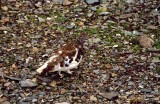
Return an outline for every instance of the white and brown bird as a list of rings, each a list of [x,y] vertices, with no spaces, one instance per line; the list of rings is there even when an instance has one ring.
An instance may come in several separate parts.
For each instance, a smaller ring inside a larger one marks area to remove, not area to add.
[[[84,53],[83,42],[84,44],[84,38],[81,38],[79,39],[75,42],[70,42],[66,44],[62,45],[62,46],[58,51],[54,52],[53,53],[53,54],[41,67],[36,70],[39,74],[53,72],[58,71],[60,76],[62,77],[64,76],[60,73],[63,71],[64,72],[68,72],[66,73],[72,74],[73,71],[70,70],[78,68],[78,66],[82,60]]]

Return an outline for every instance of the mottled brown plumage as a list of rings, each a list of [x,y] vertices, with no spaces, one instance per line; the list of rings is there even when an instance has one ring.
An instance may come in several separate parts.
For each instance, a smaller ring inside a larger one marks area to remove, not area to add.
[[[45,64],[41,66],[41,67],[37,69],[37,72],[43,74],[45,73],[58,71],[61,72],[61,71],[65,71],[71,74],[72,72],[69,70],[76,68],[77,68],[77,67],[81,61],[84,53],[83,52],[84,48],[83,50],[83,44],[82,40],[78,40],[78,41],[62,45],[62,46],[57,52],[53,52],[53,55],[46,61],[48,62],[43,63]]]

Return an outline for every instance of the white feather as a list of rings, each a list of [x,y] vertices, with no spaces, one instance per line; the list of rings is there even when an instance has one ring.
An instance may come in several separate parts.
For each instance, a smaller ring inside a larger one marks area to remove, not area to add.
[[[72,59],[69,59],[69,57],[67,55],[65,59],[67,60],[64,60],[64,64],[65,64],[69,65],[67,66],[63,65],[65,66],[61,67],[60,64],[59,62],[57,65],[55,65],[53,69],[49,71],[52,72],[59,71],[59,72],[63,71],[67,71],[66,72],[72,69],[77,68],[80,63],[82,59],[82,55],[80,58],[79,62],[76,61],[76,57],[77,59],[79,49],[76,48],[76,52],[74,58],[73,56],[73,60],[70,64],[69,61]],[[49,60],[48,60],[39,68],[37,70],[38,73],[42,73],[45,68],[47,68],[48,64],[48,63],[56,61],[55,59],[59,56],[57,55],[55,55],[51,57],[50,56]],[[59,53],[62,53],[60,50]]]
[[[73,56],[73,60],[70,64],[69,61],[69,59],[67,55],[66,59],[68,59],[65,63],[69,66],[65,66],[61,67],[60,64],[59,64],[54,67],[54,71],[67,71],[72,69],[77,68],[80,63],[82,59],[82,55],[78,63],[76,60],[78,54],[78,50],[76,47],[76,53],[74,57]]]
[[[51,57],[50,56],[49,60],[46,61],[41,67],[36,70],[38,73],[42,73],[45,68],[47,68],[48,63],[52,62],[57,56],[58,58],[58,55],[55,55]]]

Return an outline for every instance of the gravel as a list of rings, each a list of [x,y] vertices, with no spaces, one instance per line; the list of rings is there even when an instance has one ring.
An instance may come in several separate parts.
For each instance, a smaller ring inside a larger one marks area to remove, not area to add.
[[[160,103],[160,88],[159,90],[160,80],[160,42],[159,27],[160,23],[159,4],[159,0],[76,0],[44,0],[40,1],[12,0],[2,0],[0,6],[0,50],[0,104],[29,104],[33,103],[58,104],[101,104],[105,103],[110,104],[127,104],[129,103],[156,104]],[[60,78],[57,72],[39,75],[36,73],[36,69],[50,57],[53,51],[59,49],[60,46],[67,42],[77,39],[83,33],[87,34],[87,40],[84,45],[85,51],[85,56],[78,69],[74,70],[72,75],[63,72],[64,77]]]

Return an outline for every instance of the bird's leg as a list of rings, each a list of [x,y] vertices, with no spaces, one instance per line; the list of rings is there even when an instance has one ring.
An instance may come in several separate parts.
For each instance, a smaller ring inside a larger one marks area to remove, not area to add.
[[[62,74],[61,75],[61,71],[58,71],[58,73],[61,79],[62,78],[65,76]]]
[[[74,62],[76,60],[78,53],[78,49],[76,47],[76,53],[74,57],[73,58]]]
[[[70,70],[67,70],[68,75],[69,74],[72,74],[74,72]]]
[[[78,69],[80,67],[75,67],[75,69]]]

